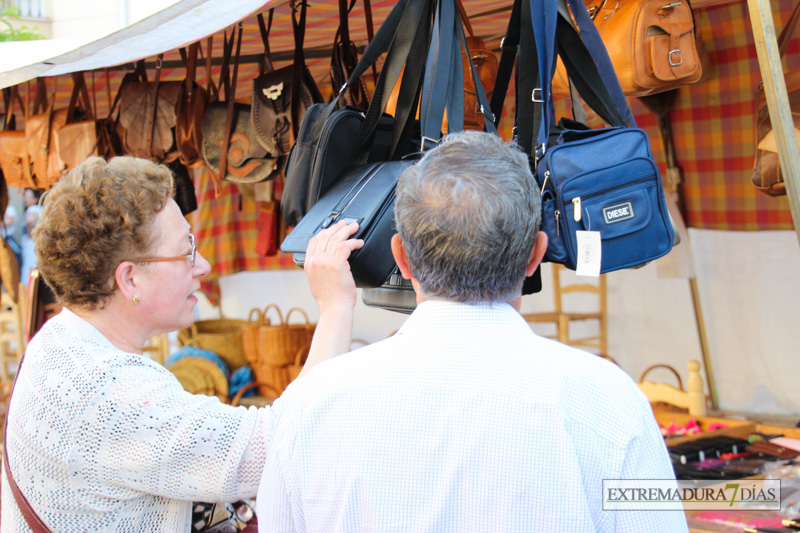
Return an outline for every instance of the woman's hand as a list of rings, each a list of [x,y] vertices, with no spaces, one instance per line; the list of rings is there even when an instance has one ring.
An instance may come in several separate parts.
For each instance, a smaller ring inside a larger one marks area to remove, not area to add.
[[[333,309],[351,308],[355,305],[357,292],[348,261],[351,252],[364,246],[363,239],[349,239],[359,228],[356,222],[348,224],[341,220],[332,226],[322,231],[312,238],[308,246],[305,258],[304,269],[312,294],[318,304],[321,314]]]
[[[354,222],[349,224],[342,221],[324,230],[312,238],[307,249],[304,266],[310,288],[320,310],[320,317],[316,327],[308,358],[300,375],[302,375],[317,363],[349,351],[352,337],[354,309],[357,295],[355,284],[348,262],[350,253],[364,246],[363,240],[348,238],[358,230],[358,224]]]

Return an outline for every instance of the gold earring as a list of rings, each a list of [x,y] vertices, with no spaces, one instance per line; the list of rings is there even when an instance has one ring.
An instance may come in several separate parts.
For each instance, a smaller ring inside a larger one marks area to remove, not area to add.
[[[133,296],[132,301],[133,306],[137,306],[139,303],[139,299],[138,294]]]

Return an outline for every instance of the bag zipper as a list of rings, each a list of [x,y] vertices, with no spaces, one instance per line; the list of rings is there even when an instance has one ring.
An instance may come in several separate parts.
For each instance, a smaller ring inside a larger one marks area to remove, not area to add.
[[[339,204],[333,209],[322,223],[322,228],[324,229],[328,227],[340,217],[347,209],[364,189],[366,186],[377,173],[377,170],[380,165],[375,165],[370,170],[367,179],[363,178],[356,182],[347,193]],[[348,202],[343,207],[339,207],[344,201]],[[348,199],[355,189],[356,190],[355,194]]]
[[[575,222],[581,221],[582,217],[581,204],[583,200],[591,199],[617,187],[603,187],[592,190],[580,196],[575,197],[570,200],[575,207],[574,215],[573,217]],[[652,178],[653,174],[647,173],[642,173],[641,175],[636,177],[633,181],[628,181],[623,184],[620,184],[620,187],[625,187],[632,186],[649,181]]]

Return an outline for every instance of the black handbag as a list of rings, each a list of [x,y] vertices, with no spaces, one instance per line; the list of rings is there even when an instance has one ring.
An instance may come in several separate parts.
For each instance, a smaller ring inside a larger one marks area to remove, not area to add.
[[[337,221],[358,222],[359,228],[353,238],[364,240],[364,247],[351,253],[349,260],[350,268],[357,287],[375,287],[381,285],[389,276],[396,265],[389,249],[390,239],[395,232],[393,203],[395,186],[399,177],[414,161],[404,160],[353,166],[347,168],[285,239],[281,245],[282,251],[299,250],[293,253],[293,261],[302,267],[308,243],[313,236]]]
[[[440,138],[444,113],[447,108],[449,131],[463,131],[463,78],[461,50],[467,48],[461,22],[452,2],[430,3],[426,2],[399,2],[379,30],[347,83],[355,81],[386,41],[387,28],[398,28],[369,109],[363,116],[349,108],[335,110],[336,99],[325,107],[311,108],[304,119],[309,143],[301,146],[301,136],[293,148],[287,173],[301,163],[310,165],[312,171],[332,173],[317,176],[312,195],[320,195],[280,247],[285,252],[291,252],[296,262],[302,264],[308,242],[313,235],[339,220],[358,221],[359,229],[354,237],[364,239],[364,247],[350,255],[350,266],[357,286],[364,288],[363,297],[366,302],[393,310],[410,311],[416,306],[416,300],[412,287],[398,275],[390,246],[391,237],[396,231],[394,224],[394,194],[398,178],[414,161],[408,159],[360,164],[371,156],[361,143],[369,137],[387,139],[379,132],[380,114],[388,98],[385,89],[394,86],[408,54],[396,52],[404,46],[412,55],[424,46],[428,57],[424,79],[420,80],[418,69],[410,61],[403,76],[389,149],[390,155],[397,159],[397,149],[414,131],[414,120],[409,120],[410,112],[421,98],[419,153],[436,144]],[[322,135],[332,129],[331,123],[347,122],[356,136]],[[496,132],[485,94],[479,89],[479,98],[489,130]],[[435,7],[432,45],[428,47],[429,17]],[[344,169],[334,174],[339,165]]]

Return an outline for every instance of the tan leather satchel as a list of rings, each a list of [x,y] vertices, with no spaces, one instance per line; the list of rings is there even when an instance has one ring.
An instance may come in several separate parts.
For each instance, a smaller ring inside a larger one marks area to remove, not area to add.
[[[8,187],[30,187],[35,188],[36,184],[33,180],[30,168],[30,159],[28,155],[24,130],[16,129],[17,117],[14,113],[13,107],[16,102],[21,113],[20,118],[24,118],[25,108],[16,86],[13,86],[8,93],[8,102],[6,106],[6,112],[4,128],[0,133],[0,167]]]
[[[176,107],[177,126],[175,131],[177,148],[179,152],[181,163],[192,168],[203,164],[202,149],[202,123],[208,101],[208,91],[195,81],[199,48],[201,43],[197,42],[190,45],[187,51],[181,50],[187,69],[186,77],[180,86]],[[211,86],[211,63],[212,37],[208,37],[206,73]]]
[[[787,194],[780,166],[776,140],[772,127],[762,80],[757,87],[754,97],[756,117],[756,143],[754,167],[751,177],[751,182],[755,188],[761,192],[770,196],[782,196]],[[784,77],[795,130],[800,140],[800,69],[789,69],[784,72]],[[800,16],[800,4],[799,2],[789,21],[782,30],[778,40],[778,46],[781,58],[785,54]]]
[[[72,74],[74,86],[74,91],[78,91],[83,101],[86,114],[85,120],[78,121],[66,124],[56,131],[55,140],[55,148],[66,169],[72,169],[89,157],[100,154],[97,131],[98,125],[94,117],[92,102],[91,103],[83,72]]]
[[[182,82],[174,81],[164,82],[160,81],[163,55],[159,55],[156,64],[155,80],[148,83],[144,60],[138,61],[135,73],[139,81],[129,81],[120,88],[119,121],[125,132],[122,139],[124,152],[129,155],[161,162],[170,162],[178,157],[174,131],[177,124],[176,106]]]
[[[48,189],[58,180],[66,167],[55,148],[55,141],[56,133],[68,120],[68,115],[73,115],[75,110],[74,103],[71,98],[70,108],[54,109],[56,87],[48,99],[44,78],[38,78],[36,93],[33,106],[33,115],[26,118],[25,127],[26,147],[32,163],[32,173],[36,184],[35,188]]]
[[[702,64],[697,45],[695,27],[691,7],[687,0],[587,0],[586,5],[607,50],[625,96],[643,96],[657,93],[698,82],[702,76]],[[569,83],[565,67],[559,58],[552,86],[552,94],[560,96],[570,96]]]

